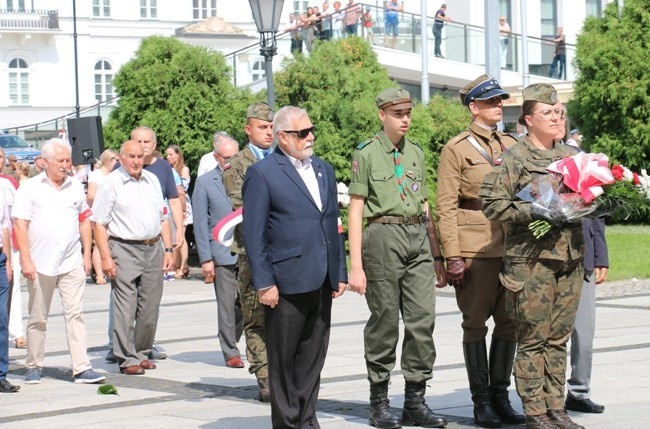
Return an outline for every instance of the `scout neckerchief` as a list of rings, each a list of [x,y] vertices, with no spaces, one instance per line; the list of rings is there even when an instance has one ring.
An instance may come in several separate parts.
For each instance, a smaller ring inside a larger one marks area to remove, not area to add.
[[[405,193],[403,181],[404,171],[402,164],[402,155],[397,146],[394,151],[395,174],[396,176],[401,199],[404,200],[406,195]]]

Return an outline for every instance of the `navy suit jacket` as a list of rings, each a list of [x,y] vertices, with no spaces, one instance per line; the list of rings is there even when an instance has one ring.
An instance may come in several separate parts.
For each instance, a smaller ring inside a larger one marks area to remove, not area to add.
[[[258,290],[277,285],[280,294],[295,294],[313,291],[321,288],[327,278],[331,290],[338,290],[338,282],[348,282],[343,234],[338,234],[338,221],[339,215],[335,174],[332,166],[312,155],[312,165],[318,182],[322,204],[322,211],[318,209],[303,180],[289,159],[278,147],[272,154],[247,169],[242,189],[243,199],[243,240],[251,269],[253,287]]]
[[[237,264],[237,255],[231,253],[229,248],[222,245],[213,238],[212,232],[218,221],[232,212],[232,206],[224,188],[221,171],[218,167],[197,178],[192,196],[193,222],[194,235],[200,262],[202,263],[212,259],[219,266]]]
[[[595,267],[609,267],[608,252],[605,234],[605,224],[604,219],[600,218],[590,219],[592,218],[583,218],[583,233],[585,242],[584,265],[585,270],[593,271]]]

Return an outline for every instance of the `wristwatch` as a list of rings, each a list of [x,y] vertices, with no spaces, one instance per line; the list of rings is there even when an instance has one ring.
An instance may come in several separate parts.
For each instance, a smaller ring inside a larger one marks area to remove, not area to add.
[[[173,253],[173,248],[164,248],[164,252]]]

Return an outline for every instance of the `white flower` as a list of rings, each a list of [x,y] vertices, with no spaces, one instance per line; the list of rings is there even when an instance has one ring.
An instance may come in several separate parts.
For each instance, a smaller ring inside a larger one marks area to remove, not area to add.
[[[646,195],[646,197],[650,199],[650,177],[647,173],[646,169],[642,169],[640,175],[638,175],[639,180],[640,184],[639,185],[643,190]]]
[[[623,167],[623,179],[629,181],[633,181],[633,172],[626,167],[624,166],[620,166]]]
[[[341,207],[348,207],[350,200],[350,198],[348,192],[348,187],[342,182],[338,182],[337,185],[338,202]]]

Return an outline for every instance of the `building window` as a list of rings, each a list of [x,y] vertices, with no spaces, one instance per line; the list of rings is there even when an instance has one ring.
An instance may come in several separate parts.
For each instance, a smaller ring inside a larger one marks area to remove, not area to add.
[[[9,94],[10,104],[21,105],[29,104],[29,67],[26,61],[21,58],[14,58],[9,63]]]
[[[556,0],[541,0],[541,37],[544,38],[554,37],[556,35],[557,23],[557,4]]]
[[[309,6],[309,1],[307,0],[294,0],[293,3],[294,8],[293,9],[295,14],[306,12],[306,11]]]
[[[93,0],[93,17],[110,17],[110,0]]]
[[[511,0],[499,0],[499,14],[500,18],[502,16],[506,18],[506,22],[512,27],[513,21],[512,22],[511,9]]]
[[[216,17],[216,0],[193,0],[193,19],[205,19],[209,17]]]
[[[157,0],[140,0],[140,17],[145,18],[157,18]]]
[[[25,9],[25,0],[7,0],[7,10],[18,11],[24,11]]]
[[[106,60],[100,60],[95,64],[94,71],[94,76],[95,98],[97,102],[104,102],[114,97],[112,81],[113,77],[112,65]]]
[[[265,63],[263,59],[259,59],[253,64],[251,72],[251,77],[253,82],[264,79],[266,77],[265,70]]]
[[[586,0],[586,17],[590,17],[591,16],[596,17],[600,17],[602,14],[602,7],[601,0]]]

